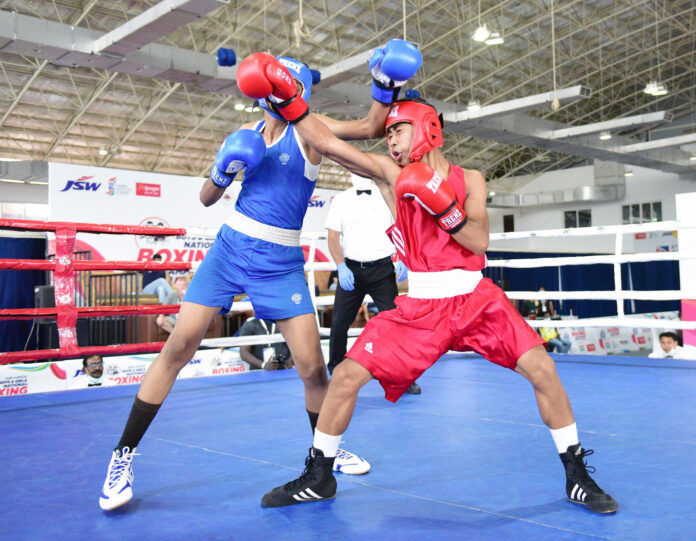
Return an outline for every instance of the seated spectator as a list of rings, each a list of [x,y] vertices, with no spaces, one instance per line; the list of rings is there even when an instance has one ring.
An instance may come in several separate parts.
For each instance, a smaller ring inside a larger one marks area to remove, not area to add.
[[[186,276],[179,276],[174,281],[175,290],[168,294],[164,300],[163,304],[168,305],[181,303],[188,286],[189,281]],[[157,326],[167,333],[171,333],[178,317],[178,314],[171,314],[167,315],[163,314],[158,314],[156,321]]]
[[[142,278],[142,294],[151,295],[157,295],[160,304],[166,304],[165,300],[167,295],[171,294],[174,290],[170,284],[170,279],[168,271],[159,270],[157,271],[144,271]],[[159,254],[154,254],[152,257],[152,261],[162,262],[162,256]]]
[[[679,344],[678,335],[674,332],[670,331],[666,331],[659,334],[659,349],[654,345],[653,352],[648,356],[651,358],[686,358],[684,355],[683,349]]]
[[[559,353],[568,353],[571,348],[571,343],[569,340],[562,338],[559,334],[557,329],[553,327],[543,327],[539,329],[542,337],[551,347],[550,352],[555,351]]]
[[[292,368],[294,365],[292,357],[288,347],[285,342],[270,344],[261,344],[240,346],[240,355],[242,359],[250,365],[250,369],[279,370]],[[237,334],[240,336],[253,336],[270,335],[279,333],[277,327],[274,322],[251,317],[246,320]]]
[[[553,301],[549,300],[524,300],[521,305],[521,314],[525,317],[530,319],[545,318],[550,318],[555,316],[556,314]],[[537,291],[545,291],[544,287],[540,286]]]
[[[82,373],[70,381],[70,388],[75,389],[99,386],[108,386],[112,384],[112,381],[104,376],[104,365],[102,356],[98,354],[83,357],[82,368]]]
[[[328,279],[328,290],[331,291],[335,291],[337,287],[338,283],[338,270],[334,270],[330,272]]]

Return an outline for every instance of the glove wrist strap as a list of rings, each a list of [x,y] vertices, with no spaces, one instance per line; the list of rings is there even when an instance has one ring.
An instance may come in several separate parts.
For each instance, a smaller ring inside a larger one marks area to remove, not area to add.
[[[210,176],[212,182],[217,186],[221,188],[225,188],[229,186],[236,174],[236,172],[231,174],[225,173],[219,170],[217,166],[213,165],[211,169]]]
[[[377,79],[373,79],[372,84],[372,98],[384,104],[391,104],[397,100],[400,89],[400,87],[390,87]]]
[[[467,222],[467,217],[465,212],[455,199],[450,206],[442,213],[435,215],[438,224],[442,229],[450,234],[455,234],[465,226]]]
[[[287,100],[277,103],[269,102],[272,104],[272,108],[286,120],[293,124],[298,122],[308,115],[309,113],[308,105],[298,91],[295,96]]]

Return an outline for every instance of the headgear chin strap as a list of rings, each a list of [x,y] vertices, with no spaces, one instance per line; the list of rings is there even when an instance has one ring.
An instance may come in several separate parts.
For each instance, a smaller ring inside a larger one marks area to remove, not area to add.
[[[312,76],[310,69],[307,65],[291,57],[278,57],[277,60],[289,71],[293,78],[297,79],[303,84],[302,98],[307,102],[311,94]],[[268,112],[274,117],[281,120],[285,120],[283,117],[271,109],[268,105],[266,99],[262,99],[257,102],[260,107]]]
[[[410,100],[396,101],[390,109],[385,125],[385,132],[392,125],[402,122],[410,122],[413,127],[413,135],[409,158],[414,162],[420,161],[424,154],[436,148],[443,146],[442,126],[435,108],[426,102]]]

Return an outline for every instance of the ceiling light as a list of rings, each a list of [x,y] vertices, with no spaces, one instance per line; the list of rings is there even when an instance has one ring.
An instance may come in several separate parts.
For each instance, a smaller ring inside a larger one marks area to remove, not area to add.
[[[612,138],[612,136],[610,132],[608,131],[602,131],[601,133],[600,131],[599,138],[601,140],[608,140]]]
[[[696,155],[692,156],[690,156],[690,160],[692,161],[696,161]]]
[[[24,181],[7,179],[0,179],[0,182],[13,183],[24,183]]]
[[[249,106],[248,106],[243,110],[248,113],[254,112],[253,111],[253,107]]]
[[[489,37],[485,41],[486,45],[494,45],[503,44],[504,42],[504,38],[503,38],[501,33],[496,31],[492,31],[494,32],[491,32]]]
[[[103,147],[99,149],[99,155],[100,155],[104,156],[108,154],[108,151]]]
[[[496,195],[496,192],[494,191],[490,191],[489,194],[490,197],[492,197]]]
[[[646,85],[643,92],[649,95],[655,96],[659,96],[666,95],[668,91],[665,85],[657,82],[651,79]]]
[[[7,162],[11,162],[22,161],[21,159],[11,158],[0,157],[0,161]]]
[[[631,171],[626,171],[624,174],[625,177],[631,177],[633,176],[633,172]]]
[[[490,37],[490,33],[485,24],[478,26],[472,36],[472,40],[479,42],[483,42]]]
[[[29,184],[36,185],[48,185],[48,182],[46,181],[30,181]]]
[[[467,109],[469,111],[477,111],[481,109],[480,101],[473,99],[468,102]]]
[[[234,109],[237,111],[241,111],[245,110],[245,106],[246,107],[243,103],[237,103],[234,105]]]

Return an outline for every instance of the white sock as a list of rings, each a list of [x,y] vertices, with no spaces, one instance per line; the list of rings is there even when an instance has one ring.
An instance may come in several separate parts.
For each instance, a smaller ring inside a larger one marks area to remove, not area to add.
[[[556,446],[559,454],[566,452],[568,447],[579,443],[577,430],[575,422],[571,425],[558,429],[550,429],[550,431]]]
[[[330,458],[335,457],[341,440],[342,435],[332,435],[326,434],[315,428],[313,447],[322,451],[325,457]]]

